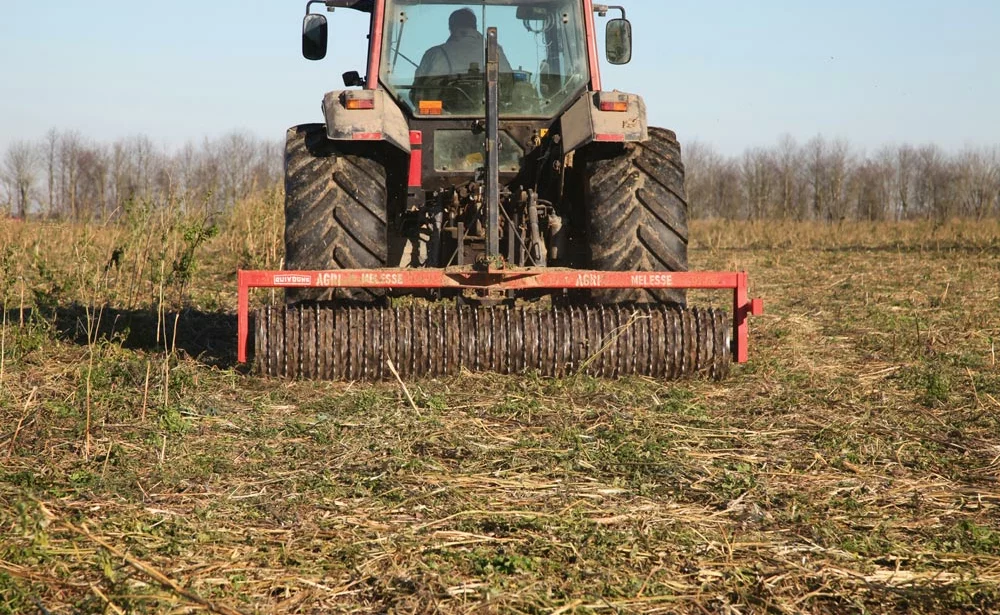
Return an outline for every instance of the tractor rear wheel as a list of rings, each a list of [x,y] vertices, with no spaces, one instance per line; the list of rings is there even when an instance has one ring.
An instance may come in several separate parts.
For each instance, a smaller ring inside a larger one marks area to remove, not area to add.
[[[648,142],[620,145],[593,144],[583,152],[584,172],[584,197],[590,268],[609,271],[688,271],[688,214],[680,147],[674,131],[650,127]],[[593,291],[592,298],[599,303],[664,303],[685,304],[687,294],[682,290],[631,290]]]
[[[387,208],[388,176],[386,165],[371,145],[365,150],[352,143],[340,143],[329,140],[323,124],[306,124],[289,129],[286,140],[285,163],[285,266],[287,270],[373,269],[386,267],[388,258]],[[379,291],[320,289],[286,289],[287,304],[344,299],[369,303],[382,295]]]

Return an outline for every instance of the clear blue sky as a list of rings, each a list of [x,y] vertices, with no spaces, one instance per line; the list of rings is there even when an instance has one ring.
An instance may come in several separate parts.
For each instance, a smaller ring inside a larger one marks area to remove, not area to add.
[[[637,50],[631,66],[605,70],[605,86],[645,94],[652,123],[676,129],[683,141],[700,140],[731,154],[750,146],[772,144],[783,132],[803,141],[818,133],[847,139],[865,149],[892,142],[937,143],[948,149],[1000,143],[1000,0],[842,0],[833,3],[808,0],[625,0],[634,26]],[[365,38],[359,13],[344,10],[332,15],[333,51],[325,62],[311,64],[299,56],[299,32],[304,0],[171,0],[167,2],[86,1],[60,4],[6,0],[0,23],[0,151],[15,139],[38,139],[51,127],[74,130],[101,141],[143,132],[168,148],[237,129],[280,140],[287,125],[320,120],[319,106],[323,91],[340,88],[340,72],[356,69],[364,73]]]

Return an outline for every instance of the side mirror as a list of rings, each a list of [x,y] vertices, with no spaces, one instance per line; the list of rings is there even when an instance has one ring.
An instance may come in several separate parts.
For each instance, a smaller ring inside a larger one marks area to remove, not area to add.
[[[630,22],[627,19],[622,18],[609,21],[606,28],[606,53],[608,62],[613,65],[622,65],[627,64],[631,61],[632,55],[632,30]]]
[[[302,45],[302,52],[304,57],[309,60],[321,60],[326,57],[328,44],[328,23],[325,15],[315,14],[307,14],[303,22]]]
[[[366,85],[365,80],[360,75],[358,71],[350,71],[344,73],[342,76],[344,85],[347,87],[357,87]]]

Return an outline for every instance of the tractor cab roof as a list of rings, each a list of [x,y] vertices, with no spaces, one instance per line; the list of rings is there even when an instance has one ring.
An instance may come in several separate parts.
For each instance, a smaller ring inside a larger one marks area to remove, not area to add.
[[[314,3],[323,3],[330,10],[337,8],[347,8],[370,13],[373,11],[376,0],[315,0],[309,3],[310,7]]]
[[[315,0],[324,3],[328,9],[343,8],[347,8],[357,10],[363,12],[373,12],[376,2],[384,2],[384,0]],[[553,0],[486,0],[483,4],[504,5],[516,5],[520,6],[524,5],[537,4],[542,5],[547,4],[551,4]],[[456,5],[467,4],[461,0],[411,0],[412,3],[427,4]]]

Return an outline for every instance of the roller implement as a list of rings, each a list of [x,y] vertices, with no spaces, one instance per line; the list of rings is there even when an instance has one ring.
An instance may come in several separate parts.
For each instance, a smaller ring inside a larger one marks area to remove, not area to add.
[[[761,300],[750,300],[745,272],[688,272],[688,223],[681,151],[674,132],[648,126],[642,97],[601,88],[596,20],[620,12],[606,23],[605,54],[610,65],[626,64],[632,57],[632,30],[623,7],[593,4],[592,0],[486,0],[474,3],[439,0],[313,0],[307,3],[302,42],[306,59],[325,59],[329,37],[327,17],[313,8],[352,9],[370,15],[367,76],[354,71],[343,74],[345,89],[328,93],[323,99],[324,124],[303,124],[288,130],[286,147],[285,270],[239,272],[239,361],[247,362],[252,341],[256,371],[273,377],[362,380],[448,376],[466,370],[514,374],[530,371],[553,377],[582,372],[604,377],[639,375],[665,379],[688,376],[725,377],[731,363],[747,361],[748,316],[763,313]],[[687,288],[731,291],[733,311],[686,307]],[[249,295],[253,288],[284,288],[285,304],[260,308],[251,317]]]

